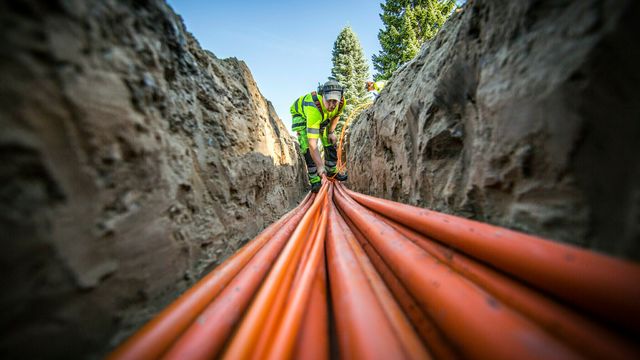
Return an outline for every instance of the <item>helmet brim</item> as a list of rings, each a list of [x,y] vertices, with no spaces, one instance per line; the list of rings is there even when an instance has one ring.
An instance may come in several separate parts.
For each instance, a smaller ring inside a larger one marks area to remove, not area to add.
[[[341,92],[337,91],[331,91],[323,94],[323,97],[327,100],[340,100],[341,98]]]

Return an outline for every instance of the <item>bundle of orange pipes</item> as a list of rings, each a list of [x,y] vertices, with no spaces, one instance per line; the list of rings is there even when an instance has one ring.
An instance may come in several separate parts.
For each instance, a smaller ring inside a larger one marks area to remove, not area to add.
[[[318,195],[310,195],[295,209],[271,226],[209,274],[109,355],[109,359],[291,359],[379,359],[473,358],[492,359],[559,359],[582,358],[639,359],[640,350],[633,340],[640,334],[640,265],[490,225],[355,193],[327,179]]]

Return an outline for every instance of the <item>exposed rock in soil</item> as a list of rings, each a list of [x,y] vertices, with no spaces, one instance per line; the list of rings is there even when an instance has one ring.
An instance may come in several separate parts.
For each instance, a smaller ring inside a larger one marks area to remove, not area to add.
[[[639,70],[640,50],[636,37],[640,32],[638,2],[629,0],[547,1],[476,1],[468,2],[463,12],[454,15],[435,38],[423,46],[419,55],[396,72],[373,107],[361,115],[352,127],[348,157],[351,187],[361,192],[484,221],[628,258],[640,259],[640,104]]]
[[[160,309],[195,280],[300,201],[306,175],[293,141],[271,105],[260,93],[245,63],[236,59],[219,59],[201,48],[170,8],[163,1],[7,1],[0,3],[0,129],[0,231],[3,247],[0,258],[4,290],[0,298],[0,354],[5,358],[77,358],[100,355]]]

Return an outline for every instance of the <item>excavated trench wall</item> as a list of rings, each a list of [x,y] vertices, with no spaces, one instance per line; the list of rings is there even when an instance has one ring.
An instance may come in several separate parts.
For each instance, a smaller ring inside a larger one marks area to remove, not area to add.
[[[219,59],[201,48],[170,8],[162,1],[4,1],[0,3],[0,191],[0,232],[3,248],[0,257],[4,290],[0,296],[0,358],[79,358],[100,355],[149,318],[196,279],[300,201],[304,193],[305,171],[291,138],[270,104],[260,93],[246,64],[236,59]]]
[[[463,216],[586,247],[625,258],[640,260],[640,94],[639,9],[638,2],[629,0],[521,1],[468,1],[463,11],[452,16],[434,39],[425,44],[417,57],[396,72],[373,106],[352,124],[348,157],[351,187],[360,192]]]

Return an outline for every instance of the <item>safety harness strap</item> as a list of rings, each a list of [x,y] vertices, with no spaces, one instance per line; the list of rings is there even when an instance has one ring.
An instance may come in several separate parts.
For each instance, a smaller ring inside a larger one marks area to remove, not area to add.
[[[323,111],[316,91],[312,91],[311,93],[313,102],[320,113],[322,116],[323,112]]]

